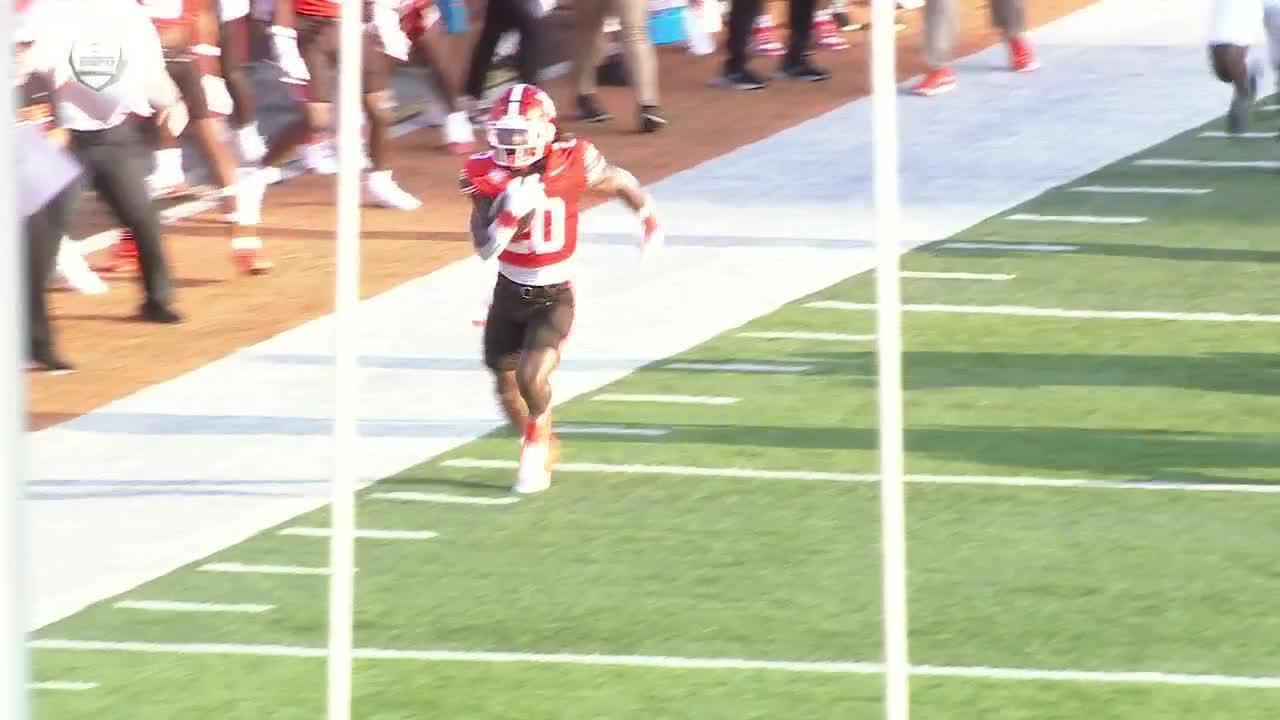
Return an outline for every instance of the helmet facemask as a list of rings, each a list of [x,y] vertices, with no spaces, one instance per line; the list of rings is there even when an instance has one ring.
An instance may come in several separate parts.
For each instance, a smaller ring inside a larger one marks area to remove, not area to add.
[[[554,139],[555,129],[551,123],[539,120],[531,120],[521,117],[505,117],[488,123],[487,134],[488,141],[493,151],[494,162],[505,167],[516,169],[527,168],[545,156],[548,147]]]

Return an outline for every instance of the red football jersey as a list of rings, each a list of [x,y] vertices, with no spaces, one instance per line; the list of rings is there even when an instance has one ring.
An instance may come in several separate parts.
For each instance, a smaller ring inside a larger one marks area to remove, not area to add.
[[[340,16],[340,8],[338,0],[296,0],[295,5],[295,13],[303,15],[336,18]]]
[[[553,144],[546,157],[541,176],[548,202],[537,210],[533,221],[528,228],[519,232],[499,257],[503,273],[516,282],[529,285],[549,285],[569,280],[568,262],[574,255],[577,245],[580,200],[585,190],[600,180],[608,166],[605,160],[593,144],[586,140],[574,139]],[[491,199],[499,197],[512,177],[510,170],[495,163],[490,152],[471,156],[462,173],[462,193],[469,195],[478,193]]]

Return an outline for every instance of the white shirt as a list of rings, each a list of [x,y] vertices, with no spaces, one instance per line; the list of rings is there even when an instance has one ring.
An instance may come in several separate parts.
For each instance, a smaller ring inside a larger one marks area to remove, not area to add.
[[[42,0],[33,5],[31,21],[38,29],[32,59],[33,71],[51,73],[56,91],[56,112],[60,125],[72,130],[99,130],[119,125],[131,113],[146,116],[153,114],[153,100],[159,108],[173,103],[178,98],[165,68],[159,36],[146,11],[134,0]]]

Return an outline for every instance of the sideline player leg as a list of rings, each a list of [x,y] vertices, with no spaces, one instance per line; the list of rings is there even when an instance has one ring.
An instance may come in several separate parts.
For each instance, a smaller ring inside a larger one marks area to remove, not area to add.
[[[246,70],[249,59],[249,0],[218,0],[220,21],[219,37],[221,50],[220,69],[232,102],[230,123],[235,135],[241,161],[247,163],[258,163],[266,151],[265,142],[258,128],[251,80]]]
[[[449,71],[448,55],[440,32],[441,14],[434,0],[416,0],[404,6],[400,24],[411,45],[410,61],[428,70],[440,100],[445,106],[447,113],[442,127],[443,143],[450,152],[457,154],[468,154],[472,152],[474,143],[474,129],[468,114],[463,110],[458,79]]]
[[[1220,81],[1232,85],[1234,92],[1227,111],[1227,131],[1238,135],[1247,129],[1250,109],[1257,95],[1260,67],[1256,61],[1250,61],[1250,49],[1257,36],[1264,17],[1262,0],[1215,0],[1211,9],[1208,37],[1209,60],[1213,72]]]

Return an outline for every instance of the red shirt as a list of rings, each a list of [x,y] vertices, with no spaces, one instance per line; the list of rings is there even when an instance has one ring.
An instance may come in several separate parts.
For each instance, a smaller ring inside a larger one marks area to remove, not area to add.
[[[335,18],[340,17],[340,8],[338,0],[296,0],[295,5],[295,13],[302,15]]]
[[[577,249],[580,200],[587,188],[598,181],[608,166],[603,157],[592,143],[581,138],[553,144],[544,160],[541,175],[548,202],[535,217],[532,226],[519,232],[499,257],[500,263],[516,268],[534,284],[533,276],[569,260]],[[478,193],[491,199],[499,197],[512,177],[510,170],[495,163],[490,152],[471,156],[460,177],[462,193],[469,195]]]

